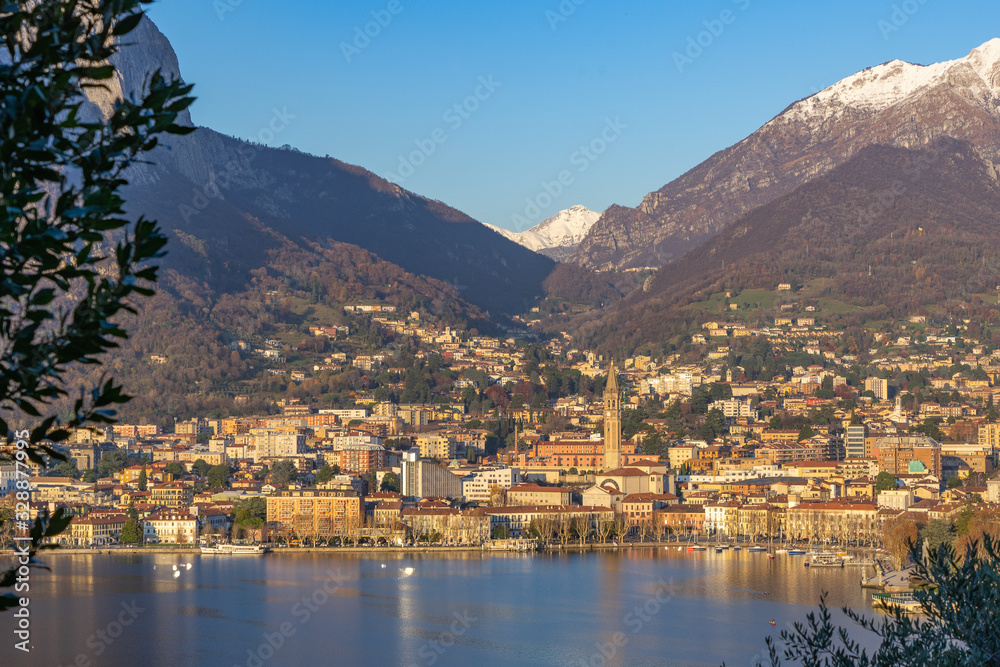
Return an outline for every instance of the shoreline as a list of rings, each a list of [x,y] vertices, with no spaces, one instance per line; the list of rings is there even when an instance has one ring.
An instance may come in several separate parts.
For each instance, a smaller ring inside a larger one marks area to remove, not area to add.
[[[663,542],[575,544],[571,542],[567,544],[549,544],[538,550],[524,551],[497,549],[487,549],[480,546],[426,546],[412,547],[390,546],[360,547],[271,547],[267,554],[326,553],[332,555],[346,553],[352,554],[419,553],[463,553],[478,552],[496,554],[521,554],[598,551],[622,551],[636,549],[657,549],[661,547],[671,551],[679,550],[686,552],[686,543]],[[201,547],[181,546],[175,547],[154,546],[150,547],[82,548],[77,547],[45,550],[37,553],[39,557],[57,555],[108,555],[123,554],[127,555],[156,554],[201,554]],[[870,556],[878,551],[870,548],[850,548],[844,550],[859,555]],[[16,556],[13,549],[0,550],[0,558]],[[703,544],[711,549],[715,545]]]

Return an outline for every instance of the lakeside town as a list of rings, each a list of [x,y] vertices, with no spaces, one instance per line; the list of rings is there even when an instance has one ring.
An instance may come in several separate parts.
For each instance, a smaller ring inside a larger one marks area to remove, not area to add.
[[[61,508],[73,515],[69,528],[54,540],[66,546],[200,545],[232,541],[302,545],[449,545],[524,548],[524,544],[621,544],[669,539],[769,542],[887,549],[901,568],[905,563],[905,539],[929,530],[960,540],[987,528],[1000,497],[1000,479],[993,479],[1000,436],[995,398],[1000,389],[1000,349],[978,339],[970,322],[932,327],[920,316],[900,325],[898,332],[873,334],[871,349],[852,351],[845,332],[830,331],[810,317],[782,318],[761,329],[720,321],[705,322],[685,359],[636,356],[615,362],[573,348],[568,335],[539,344],[475,335],[395,317],[392,307],[362,303],[344,310],[369,319],[397,349],[378,354],[329,354],[314,372],[350,367],[383,379],[375,392],[355,391],[351,407],[329,408],[296,397],[278,401],[274,415],[178,420],[170,433],[158,424],[119,423],[104,430],[79,430],[65,449],[68,461],[32,470],[29,518]],[[740,344],[767,346],[770,354],[813,360],[765,380],[748,380],[749,369],[732,363],[731,350]],[[454,379],[414,391],[414,372],[392,366],[406,340],[416,362]],[[5,540],[14,537],[17,469],[0,468]],[[591,391],[550,399],[547,385],[568,380]],[[314,338],[351,340],[346,328],[310,328]],[[377,399],[422,394],[429,400],[414,404]]]

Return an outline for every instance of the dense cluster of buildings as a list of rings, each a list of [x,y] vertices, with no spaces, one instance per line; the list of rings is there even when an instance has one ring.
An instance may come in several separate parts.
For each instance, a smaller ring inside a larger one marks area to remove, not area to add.
[[[468,414],[460,398],[463,390],[541,381],[516,341],[469,335],[423,323],[415,312],[403,319],[389,306],[351,307],[398,336],[411,336],[445,360],[456,379],[451,392],[428,404],[397,404],[357,391],[353,408],[319,408],[305,400],[281,400],[280,414],[220,419],[201,418],[175,423],[170,433],[153,424],[118,424],[105,431],[79,431],[66,452],[79,470],[97,469],[103,456],[125,451],[133,464],[93,483],[39,474],[32,479],[32,512],[61,505],[76,514],[67,542],[87,544],[118,540],[130,507],[140,516],[144,541],[194,543],[207,536],[232,535],[235,505],[252,497],[266,498],[266,516],[252,532],[252,538],[398,542],[422,538],[467,544],[500,536],[601,538],[690,533],[759,540],[784,538],[875,542],[885,521],[904,515],[921,520],[952,516],[968,501],[1000,501],[994,475],[1000,430],[985,408],[1000,397],[1000,355],[980,345],[957,357],[950,349],[957,337],[926,331],[920,340],[876,334],[869,377],[846,379],[859,360],[810,317],[778,318],[769,329],[709,321],[691,342],[706,349],[705,364],[680,364],[678,354],[664,361],[636,355],[617,368],[595,354],[576,350],[567,335],[547,341],[544,349],[582,375],[608,377],[603,397],[578,396],[494,408],[487,416]],[[623,418],[638,407],[659,404],[663,409],[720,385],[725,396],[709,403],[725,426],[710,439],[678,434],[663,415],[646,415],[642,429],[623,435]],[[765,337],[776,351],[805,351],[823,363],[795,367],[775,380],[752,382],[726,356],[734,338]],[[951,393],[949,402],[902,403],[894,373],[924,372],[928,389]],[[349,355],[335,351],[327,364],[403,373],[388,354]],[[504,447],[480,420],[502,416],[517,423],[512,446]],[[782,429],[774,415],[811,421],[809,429]],[[313,327],[311,334],[335,339],[348,333],[341,327]],[[13,471],[0,467],[0,493],[13,487]],[[283,461],[293,464],[294,474],[276,478],[275,470]],[[937,439],[916,428],[929,422],[941,429]],[[223,469],[223,476],[206,474],[206,468]],[[964,369],[941,378],[941,369]]]

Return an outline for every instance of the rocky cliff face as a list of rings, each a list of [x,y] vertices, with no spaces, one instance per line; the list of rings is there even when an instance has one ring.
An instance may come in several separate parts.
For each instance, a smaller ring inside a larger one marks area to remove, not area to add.
[[[926,66],[894,61],[863,71],[793,105],[749,137],[712,157],[657,191],[648,194],[637,208],[615,206],[604,212],[570,259],[584,266],[602,270],[661,266],[674,260],[749,211],[786,194],[852,158],[867,145],[882,144],[905,148],[922,148],[942,136],[968,141],[989,164],[1000,163],[1000,39],[994,39],[958,60]]]

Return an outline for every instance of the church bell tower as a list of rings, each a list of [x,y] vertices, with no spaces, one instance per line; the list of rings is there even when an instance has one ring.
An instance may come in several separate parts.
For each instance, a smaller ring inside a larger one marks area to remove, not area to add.
[[[621,391],[616,370],[612,360],[608,373],[608,378],[603,397],[604,401],[604,467],[605,471],[615,470],[622,467],[621,442]]]

